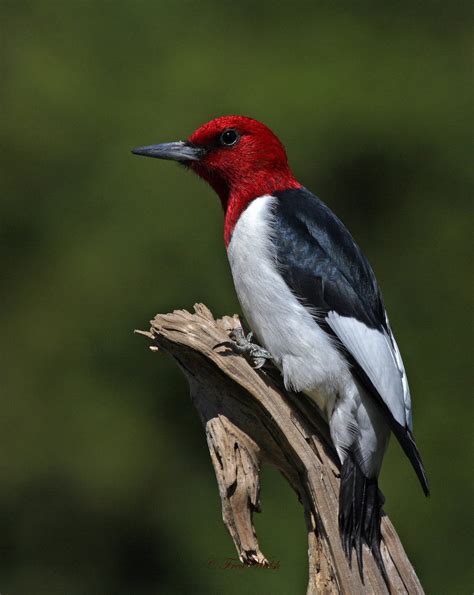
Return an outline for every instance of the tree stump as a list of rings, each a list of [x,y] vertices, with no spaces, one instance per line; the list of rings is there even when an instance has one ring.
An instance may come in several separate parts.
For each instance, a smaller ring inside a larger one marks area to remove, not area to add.
[[[302,504],[308,535],[309,580],[307,594],[365,593],[380,595],[389,591],[368,549],[364,546],[364,582],[360,578],[355,560],[351,568],[342,549],[338,527],[339,462],[329,437],[329,429],[314,403],[302,394],[292,394],[285,390],[280,374],[272,365],[256,371],[244,357],[234,354],[228,333],[241,324],[237,315],[216,320],[204,304],[195,304],[195,314],[182,310],[154,317],[149,332],[136,331],[152,340],[152,351],[164,350],[174,358],[189,382],[191,397],[203,424],[221,498],[223,518],[243,564],[268,564],[260,549],[253,523],[253,513],[260,510],[260,469],[263,463],[276,466],[293,488]],[[382,555],[388,574],[391,593],[422,594],[423,589],[388,517],[382,519]]]

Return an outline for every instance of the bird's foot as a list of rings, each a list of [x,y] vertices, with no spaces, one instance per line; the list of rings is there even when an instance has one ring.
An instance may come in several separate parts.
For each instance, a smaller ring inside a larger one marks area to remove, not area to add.
[[[272,356],[269,351],[268,351],[257,344],[252,342],[253,334],[251,331],[246,337],[243,330],[241,327],[237,327],[231,331],[230,336],[232,343],[232,348],[235,352],[245,356],[249,360],[255,369],[260,369],[267,361],[272,360]]]

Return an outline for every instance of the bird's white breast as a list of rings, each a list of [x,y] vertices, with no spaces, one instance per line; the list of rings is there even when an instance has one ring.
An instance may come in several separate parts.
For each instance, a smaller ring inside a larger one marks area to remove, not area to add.
[[[237,294],[248,323],[263,346],[271,352],[277,366],[282,370],[286,386],[295,390],[311,393],[316,399],[321,408],[329,414],[337,394],[342,392],[352,380],[346,361],[334,346],[331,339],[315,322],[313,315],[294,295],[285,282],[277,267],[274,247],[272,241],[278,231],[273,224],[272,212],[276,199],[268,194],[252,201],[240,217],[235,227],[228,249],[228,255]]]

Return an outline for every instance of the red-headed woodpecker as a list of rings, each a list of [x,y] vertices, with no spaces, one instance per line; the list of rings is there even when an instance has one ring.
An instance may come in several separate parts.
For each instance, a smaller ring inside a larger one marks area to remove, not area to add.
[[[331,436],[342,466],[339,500],[339,525],[343,547],[349,561],[354,547],[362,577],[362,543],[370,548],[385,579],[386,574],[380,550],[380,521],[384,498],[378,489],[378,477],[391,430],[395,434],[414,468],[427,495],[428,485],[422,461],[413,436],[410,392],[401,356],[389,324],[381,293],[370,265],[344,225],[325,204],[297,181],[289,167],[284,147],[270,129],[256,120],[239,116],[228,116],[215,119],[196,130],[188,140],[149,146],[133,150],[135,154],[179,161],[205,179],[219,195],[224,211],[224,237],[236,291],[247,321],[264,349],[250,343],[247,350],[261,361],[269,356],[281,371],[287,389],[307,394],[315,401],[329,424]]]

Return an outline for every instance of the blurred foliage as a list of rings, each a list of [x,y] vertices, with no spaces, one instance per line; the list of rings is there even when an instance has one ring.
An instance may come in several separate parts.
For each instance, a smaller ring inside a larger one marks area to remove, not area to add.
[[[470,389],[471,338],[465,314],[472,309],[469,265],[472,115],[472,83],[469,70],[471,12],[468,2],[332,3],[328,2],[48,1],[0,0],[2,191],[0,204],[2,369],[0,532],[0,591],[5,594],[59,594],[304,593],[306,578],[306,541],[302,516],[296,498],[276,472],[265,470],[262,497],[264,513],[256,519],[263,549],[281,568],[277,571],[211,569],[207,561],[236,555],[221,520],[219,500],[202,430],[188,397],[186,384],[169,358],[148,354],[145,341],[131,333],[135,327],[146,328],[151,315],[203,301],[218,315],[238,311],[223,245],[219,202],[202,182],[172,164],[132,157],[128,151],[134,146],[186,137],[199,125],[217,115],[241,113],[263,120],[284,140],[298,179],[320,195],[345,221],[369,257],[377,273],[409,373],[414,401],[415,432],[431,478],[432,498],[425,500],[407,461],[393,441],[381,480],[389,513],[428,593],[472,593],[472,426]]]

